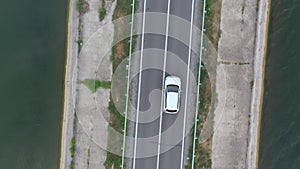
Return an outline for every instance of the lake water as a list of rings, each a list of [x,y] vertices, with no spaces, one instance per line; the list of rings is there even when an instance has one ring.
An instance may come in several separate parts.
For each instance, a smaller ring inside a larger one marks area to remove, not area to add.
[[[266,70],[265,87],[262,122],[260,150],[259,169],[300,169],[300,0],[272,0],[272,7],[269,34],[269,45],[266,63]]]
[[[63,98],[63,88],[65,56],[66,17],[67,11],[67,0],[10,0],[1,2],[0,29],[1,34],[0,45],[1,52],[0,63],[0,128],[0,169],[57,169],[58,166],[60,145],[60,122],[62,114]]]

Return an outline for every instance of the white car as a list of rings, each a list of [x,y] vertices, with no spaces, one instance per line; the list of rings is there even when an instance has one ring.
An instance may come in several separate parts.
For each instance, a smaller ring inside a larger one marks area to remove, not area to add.
[[[165,87],[163,91],[164,93],[164,106],[163,110],[165,113],[174,114],[178,113],[180,106],[180,101],[181,85],[181,81],[179,77],[173,76],[167,76],[165,79]]]

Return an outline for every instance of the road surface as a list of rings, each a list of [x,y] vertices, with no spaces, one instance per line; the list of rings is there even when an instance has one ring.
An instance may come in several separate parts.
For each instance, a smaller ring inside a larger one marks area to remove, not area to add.
[[[186,128],[187,114],[192,113],[188,111],[189,93],[190,80],[191,76],[190,69],[190,63],[192,52],[188,49],[192,42],[193,32],[188,25],[184,31],[176,25],[174,20],[170,19],[169,14],[178,16],[190,22],[193,18],[194,12],[194,0],[144,0],[142,5],[144,14],[143,21],[142,32],[147,32],[152,29],[161,29],[166,35],[147,34],[143,33],[140,37],[141,49],[141,56],[140,70],[144,70],[139,76],[139,85],[137,99],[137,113],[134,136],[136,137],[134,144],[133,161],[132,169],[182,169],[186,163],[187,152],[189,148],[186,136],[188,131]],[[180,111],[175,115],[171,115],[162,113],[162,94],[161,90],[164,83],[164,78],[169,75],[174,75],[180,77],[182,82],[181,101]],[[146,12],[155,12],[166,13],[166,17],[158,20],[154,25],[149,19]],[[176,33],[185,35],[189,44],[184,44],[178,40],[170,37],[167,35]],[[148,138],[146,139],[136,139],[138,138]]]

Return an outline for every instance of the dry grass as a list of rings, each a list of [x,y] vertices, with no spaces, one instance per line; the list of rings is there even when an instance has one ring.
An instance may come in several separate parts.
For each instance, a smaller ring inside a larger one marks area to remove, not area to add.
[[[202,66],[201,75],[201,82],[199,99],[200,99],[199,110],[198,114],[199,122],[197,125],[197,135],[199,138],[199,131],[201,131],[208,116],[209,111],[210,109],[212,93],[211,85],[209,77],[207,70],[203,67]],[[211,152],[212,146],[211,148],[212,143],[212,139],[211,138],[206,141],[206,142],[202,143],[196,142],[195,153],[196,157],[195,158],[195,163],[194,168],[197,169],[207,169],[211,168]],[[186,169],[190,169],[191,167],[192,161],[192,147],[191,145],[190,152],[190,161],[187,166],[186,164]],[[194,134],[194,130],[190,133]],[[211,116],[208,117],[211,118]]]
[[[115,53],[115,58],[119,59],[123,58],[125,54],[124,47],[124,43],[117,43],[115,49],[116,50]]]
[[[200,87],[200,97],[199,118],[199,122],[197,128],[198,132],[199,130],[200,132],[203,127],[205,120],[207,119],[210,108],[211,102],[212,92],[211,85],[208,73],[207,73],[206,69],[203,68],[201,71],[201,81],[202,85]],[[205,168],[206,169],[211,168],[211,156],[212,146],[211,148],[212,143],[212,139],[210,137],[210,139],[205,142],[206,143],[198,144],[196,145],[195,152],[196,156],[195,161],[195,169],[201,169]]]
[[[124,120],[123,116],[120,115],[115,106],[112,100],[111,102],[110,100],[109,105],[110,117],[109,122],[110,126],[114,129],[120,133],[122,133],[123,126],[124,124]],[[106,159],[105,164],[106,169],[119,168],[121,167],[119,167],[121,164],[121,157],[115,154],[108,152],[107,151],[107,155]],[[109,135],[108,139],[108,148],[112,150],[120,150],[121,146],[122,138],[115,138],[117,137],[112,135],[111,136],[112,132],[108,131]],[[111,100],[113,99],[111,98],[110,98]]]
[[[205,19],[205,24],[206,34],[216,49],[218,49],[218,42],[221,35],[220,24],[221,14],[222,0],[207,0],[207,5],[206,9],[207,11]]]

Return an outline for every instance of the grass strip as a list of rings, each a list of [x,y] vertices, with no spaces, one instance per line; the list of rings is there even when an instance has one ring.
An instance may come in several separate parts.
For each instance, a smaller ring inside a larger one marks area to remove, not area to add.
[[[204,125],[205,121],[208,116],[209,110],[209,108],[211,104],[211,100],[212,94],[211,85],[208,73],[204,66],[203,66],[201,70],[201,85],[199,91],[200,91],[199,96],[199,101],[200,101],[199,105],[199,109],[198,113],[199,121],[197,124],[197,131],[201,131]],[[196,142],[195,153],[196,157],[195,158],[195,163],[194,168],[197,169],[206,169],[211,168],[211,138],[204,143],[202,143]],[[192,163],[192,152],[193,144],[191,143],[191,145],[189,149],[189,163],[184,167],[187,169],[191,169]],[[191,137],[193,138],[194,128],[193,126],[191,133]],[[192,138],[191,141],[193,143],[193,139]]]
[[[101,81],[94,79],[84,79],[86,80],[82,81],[83,84],[90,89],[92,93],[95,93],[99,87],[101,87],[105,89],[107,89],[111,87],[111,82],[109,81]]]
[[[207,11],[205,15],[205,25],[206,35],[216,49],[218,48],[218,43],[220,36],[221,38],[220,22],[221,16],[222,0],[206,0],[206,11]]]
[[[111,59],[113,66],[113,74],[121,62],[129,56],[130,45],[129,41],[130,37],[118,42],[114,47],[113,45]],[[113,100],[112,102],[112,98],[110,98],[109,106],[108,108],[110,112],[110,126],[117,131],[121,133],[123,133],[123,129],[125,120],[124,116],[119,113],[115,106]],[[113,15],[113,20],[115,20],[128,15],[131,15],[132,11],[132,5],[131,7],[132,0],[117,0],[117,4]],[[121,168],[122,157],[118,155],[112,153],[108,151],[106,159],[105,164],[106,169],[112,169]],[[116,148],[121,149],[122,143],[122,139],[124,138],[116,138],[120,140],[109,140],[113,138],[117,139],[113,137],[108,137],[108,147],[111,148]],[[114,38],[118,37],[118,35],[122,34],[122,25],[117,25],[118,27],[117,28],[115,24],[115,29]],[[132,41],[132,45],[134,49],[136,42],[136,36],[133,36]],[[123,84],[127,85],[120,80],[122,79],[116,79],[116,83]],[[135,10],[137,7],[137,5],[135,5]],[[110,135],[110,131],[108,131],[109,136]],[[135,4],[137,4],[136,1]]]
[[[211,42],[214,47],[217,51],[218,47],[218,43],[221,36],[220,23],[222,3],[222,0],[206,0],[206,5],[205,24],[205,28],[206,32],[205,34]],[[199,97],[200,104],[198,113],[199,121],[197,127],[198,135],[201,130],[208,116],[209,110],[211,103],[212,92],[210,78],[209,80],[209,75],[204,65],[201,70],[201,83]],[[210,169],[212,161],[211,159],[212,147],[212,137],[203,143],[196,143],[195,152],[195,162],[194,169]],[[187,169],[191,169],[192,159],[192,144],[191,144],[189,157],[190,161],[186,167]],[[193,129],[192,134],[194,133],[194,127]],[[211,115],[209,118],[213,118]],[[213,121],[212,119],[209,120]],[[192,137],[193,139],[193,134]]]

